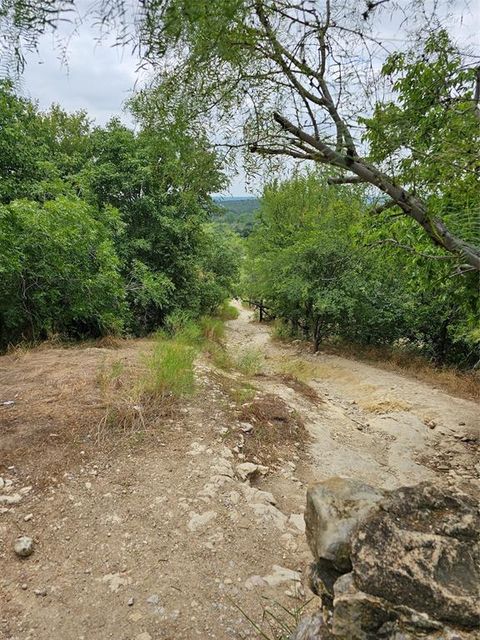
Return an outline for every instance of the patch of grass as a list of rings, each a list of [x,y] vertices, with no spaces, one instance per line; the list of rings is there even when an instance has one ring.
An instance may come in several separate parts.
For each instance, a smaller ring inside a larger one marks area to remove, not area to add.
[[[202,336],[207,340],[215,342],[220,342],[224,336],[225,332],[225,328],[223,320],[219,318],[209,316],[205,316],[200,319],[199,324],[201,331]]]
[[[222,345],[215,343],[210,343],[206,349],[206,351],[215,367],[222,369],[226,371],[230,371],[233,367],[234,363],[231,357],[227,351]]]
[[[399,399],[386,399],[382,400],[369,402],[360,402],[359,404],[362,409],[370,413],[380,414],[408,411],[412,408],[412,405]]]
[[[225,321],[237,319],[239,316],[239,310],[235,307],[234,307],[230,302],[226,301],[217,309],[216,316]]]
[[[253,386],[245,382],[243,382],[233,387],[230,388],[229,394],[232,400],[238,405],[242,405],[245,403],[252,402],[256,394],[257,390]]]
[[[291,377],[303,382],[309,381],[317,376],[318,371],[318,367],[304,359],[287,357],[279,359],[275,362],[275,370],[278,374]]]
[[[107,367],[104,363],[102,366],[97,376],[96,380],[101,390],[102,394],[106,394],[107,392],[112,386],[116,388],[120,387],[120,380],[125,368],[124,363],[120,360],[115,360]]]
[[[195,386],[194,361],[196,354],[195,348],[183,340],[181,334],[178,338],[166,339],[162,336],[158,338],[151,354],[146,360],[147,371],[140,383],[142,392],[155,397],[164,397],[168,396],[179,397],[192,394]]]
[[[247,349],[236,358],[236,366],[243,375],[253,376],[262,372],[264,360],[263,355],[259,350],[253,349]]]
[[[261,621],[256,621],[236,603],[232,601],[233,604],[253,627],[260,638],[264,640],[289,640],[293,635],[306,609],[312,600],[304,601],[292,608],[288,608],[277,601],[269,599],[265,597],[265,600],[271,602],[271,604],[263,606]]]

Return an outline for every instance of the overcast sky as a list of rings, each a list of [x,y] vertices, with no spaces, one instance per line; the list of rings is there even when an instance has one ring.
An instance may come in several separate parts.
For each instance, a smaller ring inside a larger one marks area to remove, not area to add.
[[[38,101],[42,109],[46,109],[54,102],[59,104],[67,111],[85,110],[99,124],[104,124],[113,116],[117,116],[127,125],[134,125],[130,116],[121,106],[143,79],[137,71],[138,61],[127,47],[113,47],[113,37],[104,37],[100,43],[96,41],[97,32],[86,23],[75,30],[72,24],[65,23],[55,34],[48,34],[42,37],[39,44],[38,53],[28,53],[27,64],[21,82],[21,89],[23,94]],[[251,193],[246,186],[244,177],[242,173],[233,179],[226,195],[244,196]],[[67,64],[62,61],[62,48],[59,44],[68,41],[66,58]]]
[[[38,52],[29,54],[22,82],[22,90],[25,95],[37,100],[42,108],[48,108],[53,101],[69,111],[84,109],[99,124],[104,124],[114,115],[127,124],[133,124],[128,113],[124,111],[123,104],[142,80],[137,71],[137,60],[127,47],[113,47],[113,37],[104,37],[101,43],[97,42],[97,31],[86,23],[75,29],[71,23],[64,23],[56,34],[47,34],[40,39]],[[465,1],[454,1],[449,6],[456,17],[449,26],[455,37],[466,44],[478,44],[480,0],[466,1],[470,8],[465,13]],[[244,176],[241,172],[231,183],[229,195],[246,195],[249,191],[245,184]],[[66,66],[62,61],[60,42],[65,43],[68,38]],[[80,11],[89,6],[92,0],[77,0]],[[383,30],[391,33],[396,25],[382,24]],[[460,5],[462,5],[463,20],[459,19]]]

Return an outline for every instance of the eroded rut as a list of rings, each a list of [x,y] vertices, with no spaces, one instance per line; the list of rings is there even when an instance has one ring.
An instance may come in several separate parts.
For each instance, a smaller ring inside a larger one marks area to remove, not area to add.
[[[22,457],[0,470],[9,487],[0,488],[0,495],[20,498],[0,504],[0,638],[24,640],[137,640],[209,638],[226,639],[259,637],[248,618],[260,622],[266,606],[279,615],[277,603],[292,611],[309,598],[303,575],[311,557],[304,539],[302,514],[307,484],[334,475],[349,476],[388,487],[435,477],[439,482],[458,483],[475,475],[475,459],[470,431],[475,427],[477,406],[412,380],[354,361],[327,355],[312,356],[299,346],[271,342],[267,327],[251,321],[250,313],[241,307],[239,318],[228,323],[227,349],[234,354],[246,349],[258,349],[264,357],[264,374],[250,380],[257,394],[274,394],[299,416],[311,436],[306,446],[292,441],[266,472],[246,481],[239,465],[250,462],[243,452],[250,432],[240,419],[226,387],[209,361],[201,358],[197,366],[198,394],[183,404],[179,413],[163,421],[158,439],[137,449],[119,447],[106,453],[91,451],[85,462],[60,468],[39,481],[32,464]],[[18,388],[23,374],[42,364],[43,353],[29,353],[17,362],[2,361],[1,399],[11,393],[14,379]],[[278,373],[285,361],[300,360],[313,374],[309,383],[320,400],[309,398],[283,380]],[[12,553],[11,543],[20,532],[35,538],[35,553],[22,561]],[[19,419],[9,423],[8,437],[23,441],[35,427]],[[62,429],[62,412],[51,412],[52,434]],[[145,343],[128,344],[128,359],[145,349]],[[19,391],[19,402],[28,402],[30,390]],[[76,395],[63,392],[62,401],[74,403]],[[49,373],[42,370],[42,383],[49,389]],[[96,355],[89,349],[87,358],[95,360]],[[55,363],[54,349],[47,356]]]

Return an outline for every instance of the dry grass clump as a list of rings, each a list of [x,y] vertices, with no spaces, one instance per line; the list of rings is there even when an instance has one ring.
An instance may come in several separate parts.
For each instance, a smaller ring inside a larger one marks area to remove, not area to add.
[[[307,440],[308,436],[303,422],[298,414],[290,409],[282,399],[272,394],[267,394],[255,397],[252,401],[243,404],[239,413],[239,420],[252,424],[253,429],[245,435],[245,440],[242,452],[245,454],[247,460],[257,458],[261,463],[268,464],[274,463],[280,458],[287,457],[293,446],[301,447]]]
[[[322,398],[319,395],[315,389],[308,384],[302,380],[297,378],[290,374],[284,374],[279,376],[280,380],[286,385],[303,396],[305,398],[311,402],[315,404],[319,404],[323,402]]]
[[[366,412],[378,414],[383,414],[396,412],[409,411],[412,407],[412,405],[399,399],[384,399],[384,400],[365,402],[359,402],[359,406]]]

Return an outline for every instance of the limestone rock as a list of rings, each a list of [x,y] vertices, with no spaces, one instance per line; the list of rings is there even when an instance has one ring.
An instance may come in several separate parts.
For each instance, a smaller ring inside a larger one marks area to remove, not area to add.
[[[334,588],[334,601],[332,629],[334,636],[340,640],[368,640],[379,637],[386,637],[379,634],[387,623],[395,621],[398,617],[384,600],[360,591],[355,586],[352,573],[348,573],[340,577],[336,582]]]
[[[203,513],[202,514],[192,513],[189,521],[187,525],[188,529],[192,532],[195,532],[197,529],[205,527],[211,521],[216,518],[217,514],[216,512],[210,510]]]
[[[393,604],[409,607],[434,619],[472,628],[480,623],[479,600],[480,570],[480,545],[479,541],[480,517],[477,505],[473,497],[423,483],[413,487],[403,487],[390,493],[381,510],[371,514],[352,537],[352,560],[355,582],[359,589],[372,595],[381,597]]]
[[[301,617],[295,630],[288,640],[331,640],[333,637],[325,623],[321,613],[319,612],[312,614],[307,614]]]
[[[272,565],[272,573],[263,577],[263,580],[270,586],[274,587],[285,582],[289,582],[291,581],[301,583],[301,575],[299,572],[277,565]]]
[[[261,465],[249,462],[245,462],[237,465],[236,470],[237,475],[240,480],[245,481],[253,477],[260,475],[266,475],[269,471],[268,467]]]
[[[32,538],[25,536],[21,536],[16,539],[14,546],[14,550],[17,555],[21,557],[26,557],[30,556],[33,552],[34,548],[34,544]]]
[[[350,543],[352,534],[355,529],[378,505],[384,494],[380,491],[358,481],[339,477],[329,479],[310,487],[307,493],[307,505],[305,516],[307,540],[315,559],[325,559],[331,561],[336,569],[344,573],[351,570],[350,551]]]

